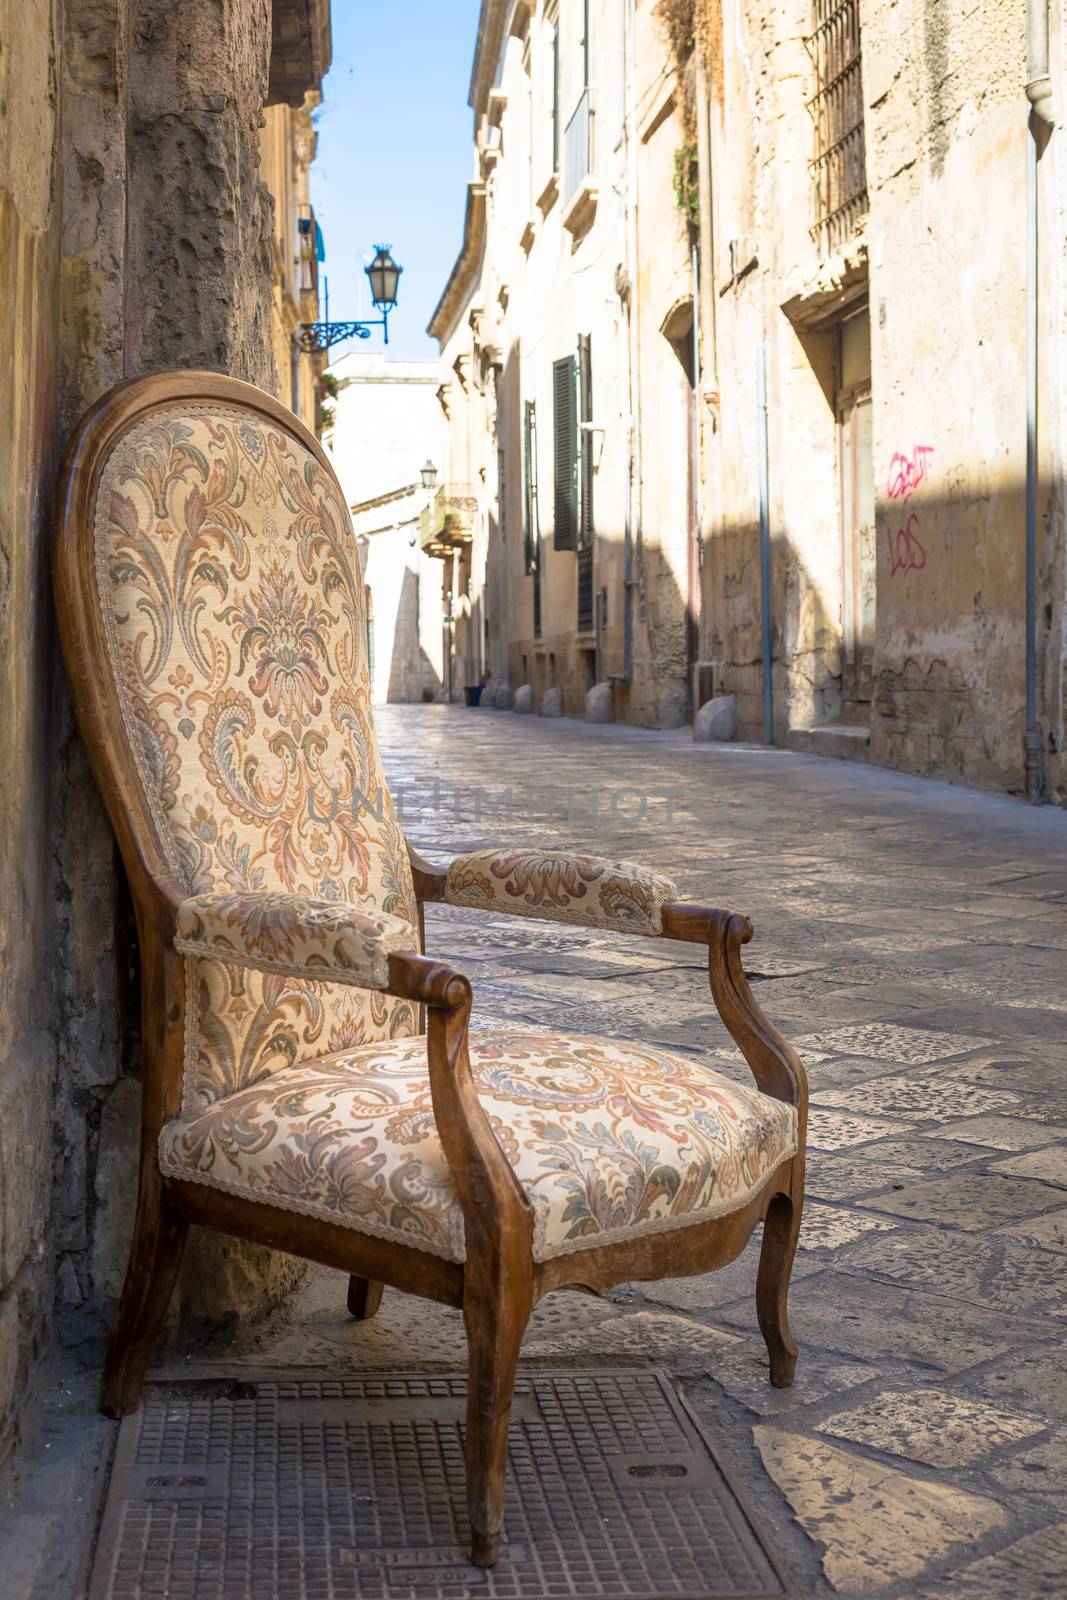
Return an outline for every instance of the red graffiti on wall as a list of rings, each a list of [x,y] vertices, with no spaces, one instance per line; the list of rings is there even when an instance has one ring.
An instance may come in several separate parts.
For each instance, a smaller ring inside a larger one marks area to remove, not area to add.
[[[901,500],[907,503],[915,491],[929,475],[929,458],[933,452],[933,446],[915,445],[911,457],[899,452],[894,454],[891,460],[887,486],[888,499]]]
[[[903,572],[922,570],[926,564],[926,551],[917,533],[919,519],[917,513],[911,512],[906,523],[895,532],[889,531],[891,576]]]
[[[891,576],[903,572],[920,571],[926,566],[926,552],[918,533],[920,520],[917,512],[909,509],[912,496],[929,475],[929,459],[933,453],[933,446],[915,445],[910,456],[900,452],[894,453],[890,463],[887,485],[887,495],[890,500],[901,502],[901,512],[908,512],[906,521],[894,531],[888,531]]]

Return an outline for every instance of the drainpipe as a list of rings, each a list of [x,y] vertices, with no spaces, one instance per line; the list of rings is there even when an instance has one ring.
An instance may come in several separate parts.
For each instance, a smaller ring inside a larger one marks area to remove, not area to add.
[[[761,345],[757,365],[759,538],[761,594],[762,681],[763,697],[763,743],[774,744],[773,697],[773,666],[771,646],[771,573],[769,519],[768,421],[766,387],[766,347]]]
[[[1038,403],[1039,381],[1039,245],[1038,162],[1053,129],[1051,80],[1049,72],[1048,0],[1027,0],[1026,19],[1027,79],[1026,94],[1030,107],[1027,149],[1027,340],[1026,531],[1026,727],[1024,742],[1027,799],[1037,805],[1042,799],[1041,740],[1036,711],[1036,558]]]
[[[628,429],[624,519],[623,624],[623,670],[609,675],[613,683],[631,683],[633,672],[634,594],[640,583],[634,569],[640,564],[640,554],[634,550],[640,539],[641,469],[638,362],[636,350],[637,330],[635,308],[637,261],[637,229],[634,163],[632,159],[636,0],[621,0],[622,18],[623,85],[624,203],[625,260],[629,286],[626,304],[627,330],[627,381]]]
[[[700,383],[697,391],[700,507],[698,526],[702,606],[704,592],[703,575],[704,561],[710,558],[712,533],[718,525],[717,508],[721,486],[717,455],[719,419],[717,324],[713,182],[713,146],[711,94],[702,46],[698,46],[696,76],[699,224]],[[707,616],[701,616],[701,656],[710,635],[717,638],[715,593],[713,586]],[[703,495],[705,469],[708,493]],[[722,692],[717,684],[714,693]]]

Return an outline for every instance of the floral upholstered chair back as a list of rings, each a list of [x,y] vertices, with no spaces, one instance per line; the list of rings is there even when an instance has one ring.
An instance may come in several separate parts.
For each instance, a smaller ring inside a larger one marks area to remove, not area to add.
[[[417,913],[404,837],[385,786],[371,720],[364,588],[349,517],[336,478],[294,436],[251,408],[185,404],[152,414],[126,431],[106,462],[95,503],[96,574],[109,662],[157,843],[174,879],[186,892],[280,890],[390,911],[417,926]],[[295,1060],[320,1057],[360,1042],[409,1034],[417,1028],[413,1006],[375,992],[254,972],[238,966],[189,957],[184,1107],[187,1114]]]

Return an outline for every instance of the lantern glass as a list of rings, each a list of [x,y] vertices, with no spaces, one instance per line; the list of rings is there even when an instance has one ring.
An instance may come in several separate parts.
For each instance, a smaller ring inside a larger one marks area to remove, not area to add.
[[[425,489],[430,490],[434,488],[437,480],[437,469],[434,463],[428,458],[426,462],[421,469],[421,476],[422,484]]]
[[[397,302],[398,283],[402,270],[393,259],[388,246],[377,246],[374,258],[365,269],[371,286],[373,304],[377,309],[392,310]]]

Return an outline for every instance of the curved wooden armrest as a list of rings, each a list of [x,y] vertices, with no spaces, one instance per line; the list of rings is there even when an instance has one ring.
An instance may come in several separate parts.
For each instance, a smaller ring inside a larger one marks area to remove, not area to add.
[[[807,1110],[808,1090],[805,1070],[792,1046],[765,1015],[753,995],[741,962],[741,947],[753,937],[752,923],[746,916],[717,910],[714,914],[713,937],[709,949],[709,976],[716,1007],[746,1059],[762,1092],[797,1106],[802,1139]]]
[[[473,1262],[480,1273],[529,1271],[532,1258],[533,1208],[500,1144],[479,1097],[471,1069],[468,1042],[472,997],[470,981],[456,970],[423,957],[401,954],[390,957],[389,993],[427,1005],[427,1046],[431,1096],[435,1121],[464,1215],[468,1270]]]

